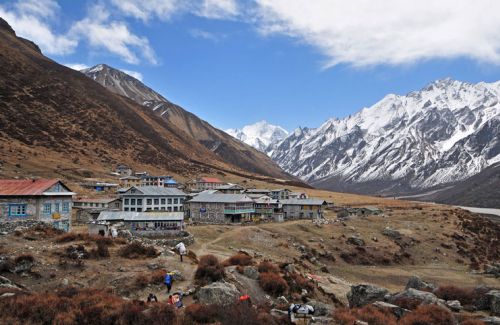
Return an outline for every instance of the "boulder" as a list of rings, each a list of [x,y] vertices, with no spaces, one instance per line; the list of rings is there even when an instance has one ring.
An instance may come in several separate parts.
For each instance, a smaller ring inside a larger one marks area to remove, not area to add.
[[[458,312],[464,308],[461,305],[460,301],[456,300],[449,300],[445,302],[446,307],[448,307],[451,311]]]
[[[496,314],[500,314],[500,290],[491,290],[486,294],[489,300],[490,305],[490,309],[492,313]]]
[[[294,273],[295,271],[295,265],[291,263],[289,264],[287,264],[284,269],[288,272],[290,273]]]
[[[417,300],[421,302],[423,304],[436,304],[443,305],[444,301],[440,299],[435,295],[432,293],[424,291],[417,290],[412,288],[409,288],[409,289],[391,296],[390,301],[393,302],[397,300],[399,298],[407,298]]]
[[[251,279],[258,280],[259,276],[259,273],[256,267],[252,266],[245,266],[243,270],[243,275]]]
[[[148,269],[153,270],[158,270],[160,267],[161,266],[157,263],[148,263],[147,266]]]
[[[23,259],[18,262],[15,263],[14,269],[14,273],[19,273],[30,272],[35,263],[33,259],[25,258],[27,259]]]
[[[289,303],[287,299],[283,296],[279,296],[281,297],[278,297],[276,301],[278,305],[289,305]]]
[[[490,265],[486,265],[485,268],[485,273],[488,274],[494,275],[496,277],[500,277],[500,263],[495,263],[497,264]]]
[[[331,315],[334,309],[334,305],[330,305],[315,300],[311,300],[306,303],[314,308],[314,316],[326,316]]]
[[[237,302],[240,295],[234,284],[223,282],[214,282],[210,284],[201,288],[200,289],[197,294],[198,303],[205,304],[228,305],[233,304]]]
[[[410,311],[406,309],[396,305],[381,301],[377,301],[372,304],[372,305],[377,308],[381,310],[387,310],[389,311],[399,319],[400,318]]]
[[[289,316],[288,315],[288,311],[284,311],[277,309],[271,309],[270,314],[275,317]]]
[[[422,280],[420,277],[416,276],[411,276],[408,281],[406,285],[406,289],[408,289],[412,288],[417,290],[426,291],[432,291],[436,289],[436,286],[433,284]]]
[[[402,236],[400,232],[389,227],[386,227],[382,232],[382,234],[392,239],[401,239]]]
[[[480,286],[474,288],[473,294],[477,297],[474,302],[474,306],[476,310],[486,310],[490,309],[490,298],[485,294],[491,290],[492,289],[484,285],[480,285]]]
[[[488,317],[486,317],[479,320],[483,321],[486,325],[500,325],[500,317],[490,316]]]
[[[347,293],[347,298],[349,302],[350,307],[361,307],[367,304],[374,302],[378,300],[383,300],[384,296],[388,294],[388,290],[384,288],[378,287],[371,285],[364,284],[358,285],[351,286],[351,289],[349,293]]]
[[[171,273],[172,277],[174,281],[184,281],[185,279],[185,278],[180,271],[176,270],[171,271],[168,273]]]
[[[365,246],[365,244],[364,240],[355,236],[351,236],[347,239],[347,243],[352,245],[359,246]]]

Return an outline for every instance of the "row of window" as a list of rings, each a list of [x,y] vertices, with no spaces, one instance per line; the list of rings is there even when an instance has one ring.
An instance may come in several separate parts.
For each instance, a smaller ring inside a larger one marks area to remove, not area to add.
[[[164,208],[166,207],[160,207],[148,208],[144,211],[161,211],[176,212],[183,211],[183,207],[182,206],[178,207],[179,206],[173,206],[175,207],[170,207]],[[138,212],[142,212],[144,210],[140,207],[124,207],[124,211]]]
[[[13,205],[9,205],[9,216],[13,217],[26,216],[27,214],[27,204],[11,204]]]
[[[167,198],[169,199],[161,198],[162,199],[157,198],[155,199],[146,199],[146,205],[157,205],[161,204],[164,205],[168,203],[169,204],[181,204],[185,201],[184,200],[183,198]],[[127,205],[137,205],[142,206],[143,204],[143,199],[131,199],[125,198],[124,200],[124,204]]]
[[[43,214],[50,215],[48,214],[52,214],[52,212],[57,213],[61,212],[64,213],[69,213],[70,209],[70,205],[69,202],[63,202],[62,204],[62,208],[61,210],[61,205],[60,203],[56,203],[52,204],[53,203],[45,203],[43,206]]]

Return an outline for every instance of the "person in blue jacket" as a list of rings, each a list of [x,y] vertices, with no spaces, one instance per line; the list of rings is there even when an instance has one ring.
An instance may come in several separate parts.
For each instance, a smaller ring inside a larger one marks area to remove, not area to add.
[[[165,285],[167,286],[168,292],[169,293],[170,293],[172,286],[173,279],[171,275],[172,274],[167,273],[165,276],[164,281]]]

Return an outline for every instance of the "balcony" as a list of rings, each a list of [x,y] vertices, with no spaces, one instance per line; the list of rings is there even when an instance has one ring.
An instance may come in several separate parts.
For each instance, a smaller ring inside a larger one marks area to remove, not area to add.
[[[224,214],[241,214],[254,213],[255,211],[255,209],[253,208],[225,208],[224,210]]]

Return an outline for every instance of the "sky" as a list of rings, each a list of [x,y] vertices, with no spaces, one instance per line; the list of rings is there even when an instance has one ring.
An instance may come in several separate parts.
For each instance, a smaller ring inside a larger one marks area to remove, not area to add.
[[[420,89],[434,80],[448,77],[469,82],[500,80],[500,1],[496,0],[382,0],[117,0],[0,0],[0,16],[8,21],[18,34],[37,43],[45,55],[62,64],[78,69],[104,63],[129,73],[167,98],[221,129],[236,128],[262,120],[293,130],[297,126],[317,127],[331,117],[342,118],[374,104],[390,93],[403,94]]]

